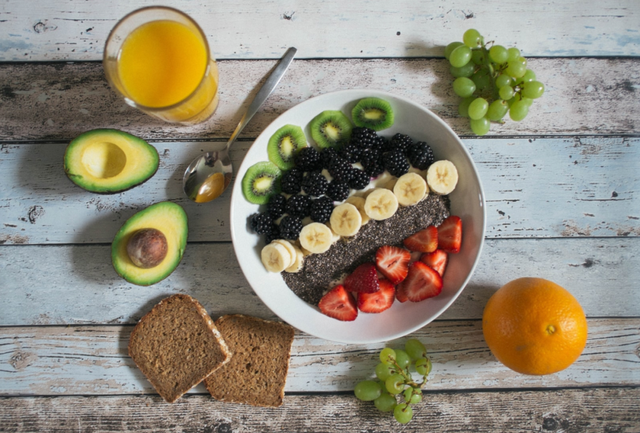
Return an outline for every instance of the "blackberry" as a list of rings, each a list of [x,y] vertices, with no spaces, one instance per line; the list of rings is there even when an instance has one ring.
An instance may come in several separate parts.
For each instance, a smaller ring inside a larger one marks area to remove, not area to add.
[[[394,150],[396,149],[402,151],[405,155],[408,153],[409,149],[413,143],[413,140],[408,136],[403,134],[397,133],[392,137],[391,142],[391,149]]]
[[[365,171],[357,169],[353,169],[352,178],[349,180],[348,184],[350,188],[358,190],[364,189],[368,185],[370,181],[370,177]]]
[[[381,154],[378,150],[372,149],[363,149],[360,161],[363,167],[365,173],[370,177],[376,177],[383,173],[385,169],[382,160]]]
[[[318,197],[326,193],[328,186],[328,182],[324,175],[319,172],[314,171],[306,174],[302,181],[302,188],[306,194],[314,197]]]
[[[388,152],[383,155],[384,168],[391,174],[394,176],[399,177],[403,175],[409,171],[410,165],[402,151],[398,149]]]
[[[250,218],[250,226],[253,231],[260,235],[267,234],[272,228],[275,224],[271,216],[267,213],[261,213],[259,214],[253,214]]]
[[[337,158],[333,158],[328,169],[329,173],[333,178],[339,182],[348,182],[352,175],[353,167],[349,162],[344,159],[340,157],[335,157]]]
[[[295,216],[287,215],[281,219],[279,226],[279,232],[280,238],[288,240],[295,240],[299,238],[299,234],[303,227],[301,218]]]
[[[435,161],[432,149],[424,142],[417,142],[410,147],[408,155],[411,165],[418,169],[422,170],[426,170]]]
[[[332,200],[337,201],[343,201],[347,199],[349,195],[350,191],[349,185],[345,182],[336,181],[330,182],[327,194]]]
[[[377,136],[372,146],[372,149],[376,150],[377,152],[381,154],[388,151],[393,150],[392,147],[391,142],[387,139],[381,136]]]
[[[303,172],[297,168],[292,168],[292,169],[284,173],[281,179],[281,191],[288,194],[298,194],[301,190],[301,184]]]
[[[293,195],[287,200],[286,207],[286,211],[289,215],[304,218],[309,215],[310,197],[306,195]]]
[[[325,223],[329,221],[334,207],[332,199],[326,196],[322,196],[312,201],[310,208],[310,217],[314,222]]]
[[[326,148],[320,153],[321,163],[322,168],[328,170],[330,166],[331,162],[334,158],[339,157],[338,153],[335,148]]]
[[[353,142],[349,142],[341,149],[340,154],[342,158],[351,163],[355,163],[355,162],[359,161],[362,149],[358,145]]]
[[[277,224],[273,223],[268,233],[265,234],[265,240],[266,244],[268,244],[277,239],[281,238],[279,226]]]
[[[363,166],[364,170],[365,173],[371,178],[375,178],[381,175],[385,170],[385,168],[381,160],[375,160],[370,163],[371,164],[365,165]]]
[[[304,147],[297,154],[294,159],[296,167],[297,168],[304,172],[315,171],[321,168],[320,155],[316,149],[312,147]]]
[[[268,212],[271,218],[275,220],[279,218],[284,214],[285,210],[286,203],[286,199],[283,195],[277,194],[271,197],[267,207]]]
[[[365,127],[354,127],[352,130],[351,139],[350,143],[354,144],[361,148],[371,148],[376,141],[378,137],[377,133],[373,130]]]

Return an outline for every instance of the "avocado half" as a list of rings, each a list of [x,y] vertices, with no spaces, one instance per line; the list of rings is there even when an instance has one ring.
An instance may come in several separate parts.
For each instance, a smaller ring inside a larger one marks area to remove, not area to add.
[[[117,273],[127,281],[137,285],[147,286],[157,283],[171,274],[179,264],[185,251],[188,233],[188,222],[186,213],[180,205],[170,202],[161,202],[150,206],[130,217],[116,234],[112,243],[112,260],[113,266]],[[163,233],[167,241],[167,253],[164,259],[155,267],[146,269],[138,267],[130,260],[127,250],[127,246],[130,239],[137,231],[146,228],[156,229]]]
[[[82,188],[91,192],[104,194],[121,192],[143,183],[155,174],[159,165],[159,158],[157,150],[144,140],[122,131],[114,129],[97,129],[83,133],[70,142],[66,150],[64,160],[64,171],[71,181]]]

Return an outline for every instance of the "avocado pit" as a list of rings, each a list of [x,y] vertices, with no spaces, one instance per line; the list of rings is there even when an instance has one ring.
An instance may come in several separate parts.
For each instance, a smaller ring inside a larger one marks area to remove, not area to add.
[[[167,255],[168,247],[167,241],[165,235],[159,230],[151,228],[137,230],[129,240],[127,246],[127,252],[132,262],[139,268],[148,269],[155,267],[161,263]]]

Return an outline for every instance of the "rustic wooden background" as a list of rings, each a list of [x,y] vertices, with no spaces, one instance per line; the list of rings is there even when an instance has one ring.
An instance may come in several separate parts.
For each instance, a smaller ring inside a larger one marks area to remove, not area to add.
[[[423,340],[431,351],[434,368],[424,403],[404,431],[640,431],[640,205],[637,195],[640,190],[640,17],[637,0],[599,2],[541,1],[483,2],[431,0],[386,2],[374,0],[300,2],[257,0],[164,3],[193,15],[205,30],[220,67],[221,105],[213,119],[198,126],[180,127],[162,123],[127,107],[108,87],[100,62],[105,37],[122,15],[152,2],[42,1],[8,0],[0,8],[0,420],[0,431],[398,431],[393,419],[351,396],[354,383],[371,373],[379,345],[350,345],[333,343],[301,333],[296,334],[283,408],[259,409],[215,402],[200,385],[173,405],[164,404],[126,354],[127,339],[135,322],[163,297],[179,291],[198,298],[213,317],[237,312],[275,319],[249,287],[234,256],[229,233],[229,191],[210,205],[194,205],[181,195],[181,176],[189,160],[210,147],[208,141],[225,142],[235,127],[250,95],[289,45],[298,47],[298,55],[282,83],[242,134],[231,153],[236,168],[260,131],[286,110],[315,95],[350,88],[380,89],[413,99],[441,116],[462,138],[478,167],[487,200],[487,237],[480,264],[464,293],[441,318],[412,335]],[[512,373],[493,358],[483,340],[480,320],[485,302],[503,283],[520,276],[542,276],[565,286],[578,298],[589,318],[589,339],[584,353],[572,367],[555,375],[534,377]],[[547,89],[524,122],[508,122],[481,139],[472,135],[465,120],[457,117],[457,105],[442,48],[472,26],[502,45],[518,45]],[[152,141],[161,155],[161,169],[148,183],[125,193],[109,196],[92,195],[72,185],[61,170],[65,143],[83,131],[99,127],[119,128]],[[115,275],[110,262],[110,243],[119,226],[138,210],[162,199],[183,204],[190,220],[189,244],[183,262],[168,279],[147,289],[129,284]]]

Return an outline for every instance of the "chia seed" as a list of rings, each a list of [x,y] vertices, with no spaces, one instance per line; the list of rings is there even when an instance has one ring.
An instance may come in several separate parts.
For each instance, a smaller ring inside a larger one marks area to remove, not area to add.
[[[363,225],[357,235],[352,238],[343,238],[330,247],[328,251],[322,254],[313,254],[306,257],[303,269],[297,273],[282,272],[283,279],[288,286],[296,295],[309,304],[316,306],[324,294],[362,263],[375,261],[375,255],[378,248],[384,245],[395,245],[402,246],[403,239],[430,225],[439,226],[450,214],[448,197],[429,194],[425,200],[413,206],[399,208],[395,215],[383,221],[370,220],[367,224]]]

